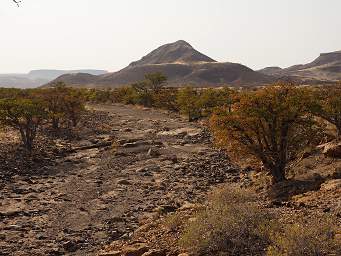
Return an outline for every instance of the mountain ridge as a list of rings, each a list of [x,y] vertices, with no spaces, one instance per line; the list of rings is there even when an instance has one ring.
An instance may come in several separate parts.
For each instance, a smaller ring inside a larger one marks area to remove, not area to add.
[[[236,86],[251,85],[271,82],[273,80],[270,76],[259,73],[241,64],[226,62],[218,62],[194,49],[189,43],[183,40],[178,41],[160,46],[143,57],[139,60],[132,62],[126,67],[118,71],[94,77],[90,77],[88,82],[84,81],[84,75],[80,74],[76,75],[65,75],[56,79],[46,86],[49,86],[56,82],[62,81],[71,86],[80,87],[78,86],[95,87],[117,87],[131,84],[144,79],[144,75],[148,73],[160,72],[165,74],[168,78],[168,86],[182,86],[186,84],[196,86],[209,86],[236,85]]]
[[[325,53],[321,53],[316,59],[309,63],[305,64],[300,64],[292,66],[287,68],[281,69],[274,69],[274,67],[269,67],[259,70],[258,71],[264,74],[278,77],[283,76],[290,76],[299,78],[303,80],[307,80],[312,79],[320,81],[336,81],[341,80],[341,51],[335,51],[333,52]]]

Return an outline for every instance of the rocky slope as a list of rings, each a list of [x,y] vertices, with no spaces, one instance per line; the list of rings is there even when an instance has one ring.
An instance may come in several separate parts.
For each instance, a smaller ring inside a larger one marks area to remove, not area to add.
[[[103,75],[90,77],[89,80],[84,81],[82,74],[74,75],[67,75],[60,77],[53,81],[50,85],[58,81],[62,81],[71,86],[106,87],[116,87],[133,83],[144,79],[144,75],[149,73],[160,72],[164,73],[168,78],[168,86],[182,86],[186,84],[197,86],[211,86],[232,85],[236,86],[253,85],[268,83],[275,80],[271,77],[257,72],[243,65],[234,63],[219,63],[194,49],[191,45],[181,39],[180,41],[162,46],[148,54],[140,60],[132,63],[128,66],[120,71]]]
[[[177,41],[177,42],[164,45],[158,48],[142,58],[141,60],[132,63],[128,66],[131,67],[145,65],[157,64],[176,63],[184,63],[191,64],[189,63],[212,62],[216,62],[216,61],[194,49],[190,44],[182,40]]]
[[[317,59],[310,63],[302,65],[296,65],[288,68],[282,69],[278,67],[269,67],[258,71],[264,74],[269,75],[280,77],[283,76],[289,76],[302,79],[303,80],[307,80],[311,79],[323,81],[336,81],[341,80],[341,51],[335,51],[337,52],[325,53],[321,54]]]

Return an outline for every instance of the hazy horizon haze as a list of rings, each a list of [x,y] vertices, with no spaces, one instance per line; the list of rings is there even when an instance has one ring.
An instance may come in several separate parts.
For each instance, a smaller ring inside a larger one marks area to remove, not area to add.
[[[269,66],[287,67],[293,65],[312,61],[321,53],[341,50],[340,17],[341,1],[337,0],[290,0],[286,1],[272,0],[242,0],[238,1],[226,0],[188,0],[158,1],[154,0],[140,1],[134,0],[118,1],[102,0],[98,1],[90,0],[24,0],[18,9],[11,0],[1,0],[0,7],[1,41],[0,56],[0,73],[22,73],[34,69],[104,69],[110,71],[117,71],[162,45],[180,40],[185,40],[202,53],[220,62],[232,62],[241,63],[255,69],[259,69]]]

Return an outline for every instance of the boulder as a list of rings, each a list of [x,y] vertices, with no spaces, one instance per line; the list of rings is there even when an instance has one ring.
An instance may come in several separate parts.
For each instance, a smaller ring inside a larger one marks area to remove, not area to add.
[[[127,256],[141,256],[145,253],[149,251],[149,249],[147,245],[143,243],[135,243],[137,244],[129,245],[128,245],[123,248],[122,249],[122,255]]]

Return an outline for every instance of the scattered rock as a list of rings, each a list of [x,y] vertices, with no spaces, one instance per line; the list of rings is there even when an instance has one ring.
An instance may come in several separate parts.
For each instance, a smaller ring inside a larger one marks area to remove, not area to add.
[[[100,255],[97,256],[121,256],[121,252],[119,251],[112,251],[108,252],[104,252],[98,254]]]
[[[339,168],[335,168],[335,169],[331,176],[333,179],[341,179],[341,167],[337,167]]]
[[[146,252],[148,252],[149,248],[146,244],[142,243],[135,243],[137,244],[129,245],[128,245],[123,248],[122,249],[121,253],[125,256],[141,256]]]
[[[147,252],[142,255],[143,256],[166,256],[166,251],[164,250],[151,250]]]
[[[146,141],[137,141],[135,142],[129,142],[122,145],[123,148],[132,148],[136,147],[149,145],[150,143]]]
[[[162,205],[164,206],[160,206],[154,209],[154,212],[159,212],[157,213],[165,214],[169,213],[174,212],[176,211],[178,207],[171,205]]]
[[[64,250],[68,252],[74,252],[78,250],[79,248],[79,244],[78,246],[77,242],[73,241],[68,241],[64,243],[63,246]]]
[[[121,179],[117,181],[117,184],[120,185],[131,185],[132,183],[127,179]]]
[[[192,210],[197,209],[201,207],[200,205],[187,202],[179,208],[179,212],[180,211]]]
[[[153,148],[150,148],[148,151],[147,156],[152,157],[157,157],[161,155],[159,151]]]
[[[332,142],[323,145],[323,154],[328,157],[337,158],[341,158],[341,142],[335,143],[336,142]]]
[[[334,190],[341,189],[341,179],[336,179],[334,180],[330,180],[326,182],[321,185],[321,189],[319,190],[325,191],[329,191]]]

